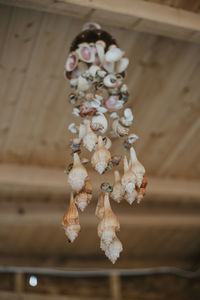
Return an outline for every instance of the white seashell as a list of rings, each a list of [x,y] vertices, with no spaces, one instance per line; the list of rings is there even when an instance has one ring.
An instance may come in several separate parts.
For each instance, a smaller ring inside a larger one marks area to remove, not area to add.
[[[80,60],[86,62],[86,63],[90,63],[94,62],[95,58],[95,53],[93,48],[87,43],[81,43],[80,45],[79,43],[79,47],[76,51],[78,55]]]
[[[114,132],[118,137],[122,137],[123,136],[128,135],[128,133],[129,129],[125,127],[124,127],[120,124],[119,119],[115,119],[112,124],[112,128]]]
[[[119,116],[116,112],[112,112],[110,115],[110,118],[114,119],[118,119],[119,117]]]
[[[112,242],[109,246],[105,248],[105,254],[113,264],[114,264],[119,257],[121,252],[122,252],[123,248],[122,244],[118,238],[116,237],[115,237]],[[105,246],[103,245],[102,245],[103,247]]]
[[[123,52],[120,48],[118,48],[114,45],[113,44],[107,52],[106,52],[105,56],[105,60],[108,62],[115,62],[121,59],[121,58],[124,54],[124,50]]]
[[[132,112],[130,108],[126,108],[124,111],[124,115],[121,119],[122,124],[126,126],[131,126],[133,121],[133,116]]]
[[[99,129],[99,132],[103,134],[107,131],[108,125],[108,123],[106,117],[105,118],[104,114],[99,113],[98,115],[93,117],[91,121],[91,125],[92,129],[97,130]]]
[[[115,181],[113,186],[113,190],[111,194],[111,198],[117,202],[120,203],[122,199],[124,192],[121,182],[120,174],[119,171],[114,171]]]
[[[82,139],[83,139],[83,138],[86,134],[86,128],[85,124],[80,124],[79,127],[79,138]]]
[[[88,107],[93,108],[97,108],[101,105],[100,104],[98,101],[94,100],[93,100],[88,103]]]
[[[135,174],[132,172],[131,168],[132,167],[128,165],[128,162],[126,156],[124,156],[124,174],[121,181],[123,188],[125,192],[131,193],[135,190],[136,178]]]
[[[81,211],[85,211],[84,210],[87,206],[89,202],[89,198],[87,193],[86,192],[82,192],[78,194],[75,198],[75,200],[76,204]]]
[[[72,189],[78,193],[83,187],[85,183],[85,181],[88,175],[87,171],[84,166],[83,166],[77,153],[74,153],[74,158],[73,167],[69,173],[68,178],[68,182],[72,188]]]
[[[93,76],[94,78],[95,76],[98,70],[99,72],[101,70],[99,66],[92,65],[88,70],[89,74]]]
[[[103,81],[105,86],[110,88],[111,87],[117,87],[118,85],[117,79],[115,75],[114,74],[110,74],[106,76]]]
[[[103,172],[106,168],[108,164],[111,159],[111,155],[109,151],[108,151],[104,145],[102,140],[102,136],[99,136],[98,139],[98,143],[97,148],[92,156],[91,161],[92,165],[98,173],[102,174]]]
[[[113,227],[109,227],[105,229],[102,234],[101,237],[102,242],[106,244],[104,245],[109,245],[113,240],[116,236],[116,235],[115,231]]]
[[[113,62],[108,62],[104,60],[103,65],[104,69],[109,73],[114,73],[115,71],[115,63]]]
[[[109,150],[111,148],[112,144],[111,140],[106,136],[103,138],[103,142],[107,150],[108,149]]]
[[[76,134],[77,133],[77,129],[75,125],[75,123],[70,123],[68,127],[68,130],[73,133]]]
[[[72,114],[75,116],[79,117],[80,115],[79,116],[80,110],[77,108],[73,108],[73,110]]]
[[[97,140],[97,136],[96,135],[92,130],[90,126],[90,121],[88,120],[84,120],[84,121],[86,128],[86,133],[83,138],[83,143],[84,147],[88,149],[91,152],[94,148],[96,144]]]
[[[76,89],[78,85],[78,78],[72,78],[70,81],[70,87],[74,89]]]
[[[100,241],[100,249],[105,252],[108,247],[102,239]]]
[[[130,134],[127,138],[126,140],[129,144],[133,144],[139,137],[135,134]]]
[[[105,77],[107,73],[103,70],[99,70],[98,72],[97,70],[97,76],[101,77],[99,78],[104,78]]]
[[[70,53],[68,57],[66,62],[65,69],[69,72],[73,71],[76,67],[78,63],[78,59],[76,54],[77,53],[74,52]]]
[[[100,104],[103,99],[103,96],[96,94],[95,95],[95,100],[97,100]]]
[[[120,93],[127,93],[128,92],[128,88],[126,84],[123,84],[121,87],[120,91],[122,92]]]
[[[138,195],[137,191],[135,189],[134,191],[130,193],[128,192],[125,193],[124,198],[130,205],[135,201]]]
[[[145,172],[145,168],[143,166],[138,160],[136,154],[136,153],[133,147],[131,147],[130,150],[131,167],[132,172],[136,175],[136,183],[138,187],[140,187],[142,183]]]
[[[121,73],[125,71],[128,66],[129,62],[129,59],[127,58],[121,58],[116,64],[115,70],[117,73]]]
[[[84,77],[80,76],[79,76],[78,80],[78,84],[77,89],[80,91],[87,91],[90,87],[90,86],[88,82]]]
[[[65,231],[65,233],[70,241],[73,242],[78,235],[79,232],[81,228],[79,222],[79,218],[78,211],[76,207],[75,202],[73,197],[73,193],[71,193],[70,204],[69,208],[64,215],[62,220],[62,224],[63,228]]]
[[[124,103],[123,101],[119,100],[118,100],[115,107],[116,110],[119,110],[123,107]]]
[[[98,56],[101,63],[103,63],[104,59],[105,49],[106,45],[104,41],[100,40],[96,42],[96,47]]]
[[[97,111],[100,113],[106,113],[108,110],[104,107],[101,106],[97,108]]]

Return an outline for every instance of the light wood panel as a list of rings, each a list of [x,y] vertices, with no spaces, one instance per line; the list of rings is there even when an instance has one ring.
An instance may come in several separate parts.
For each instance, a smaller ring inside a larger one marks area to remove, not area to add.
[[[28,8],[62,14],[88,20],[94,20],[109,25],[116,26],[121,28],[132,29],[142,32],[147,32],[185,40],[200,43],[200,19],[197,14],[151,2],[140,0],[125,0],[122,2],[118,0],[103,1],[97,0],[90,1],[72,0],[60,0],[57,2],[50,0],[46,0],[42,2],[37,0],[5,0],[1,0],[0,2],[5,4]]]
[[[14,163],[31,164],[63,168],[72,160],[67,147],[70,137],[66,127],[72,119],[71,108],[67,102],[67,95],[69,91],[69,85],[62,76],[62,72],[70,44],[73,38],[80,30],[82,22],[71,18],[1,5],[0,13],[2,16],[1,21],[1,67],[0,71],[1,87],[0,104],[2,108],[0,112],[0,161],[6,163]],[[200,103],[199,98],[200,89],[199,85],[200,65],[199,46],[144,34],[106,26],[105,29],[112,33],[123,47],[130,59],[127,81],[131,94],[129,105],[133,107],[135,118],[133,129],[140,138],[136,144],[136,148],[139,158],[144,164],[149,175],[158,176],[173,176],[185,178],[199,178],[200,167],[197,163],[199,155],[199,143],[198,139]],[[114,143],[114,148],[123,154],[123,149]]]

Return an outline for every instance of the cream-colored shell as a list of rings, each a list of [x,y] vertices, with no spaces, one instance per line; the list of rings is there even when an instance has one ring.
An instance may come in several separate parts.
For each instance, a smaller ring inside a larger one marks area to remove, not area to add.
[[[91,121],[91,126],[93,130],[99,130],[99,132],[103,134],[107,131],[108,125],[108,123],[106,118],[103,113],[98,113],[98,115],[93,117]]]
[[[74,153],[74,160],[73,167],[69,173],[68,178],[68,182],[74,191],[78,193],[84,187],[85,181],[88,175],[86,168],[83,166],[77,153]]]
[[[130,193],[128,192],[125,193],[124,198],[130,205],[137,199],[138,194],[136,190],[134,190],[134,191]]]
[[[126,156],[124,156],[124,174],[121,181],[123,188],[125,192],[132,193],[135,189],[136,179],[136,175],[132,172],[131,168],[132,167],[128,165],[128,162]]]
[[[115,134],[119,137],[125,136],[128,135],[129,129],[125,127],[120,124],[119,119],[115,119],[112,124],[112,128]]]
[[[121,183],[121,180],[119,171],[115,170],[117,171],[114,171],[115,181],[113,186],[113,190],[111,194],[111,198],[117,202],[120,203],[121,199],[122,200],[124,192],[124,190]]]
[[[106,76],[103,81],[105,86],[110,88],[115,87],[116,87],[118,83],[117,80],[116,76],[114,74],[110,74]]]
[[[89,120],[85,120],[84,122],[86,127],[86,133],[83,138],[83,143],[84,147],[88,149],[91,152],[94,148],[96,144],[97,140],[97,136],[92,130],[90,126],[90,122]]]
[[[133,147],[131,147],[130,150],[131,165],[131,169],[134,173],[136,176],[136,183],[138,187],[140,187],[142,183],[143,177],[145,173],[145,169],[142,164],[138,161],[136,154],[136,153]]]
[[[98,200],[96,208],[95,214],[97,218],[102,219],[104,215],[104,197],[103,193],[101,193],[98,198]]]
[[[124,115],[125,116],[121,117],[121,121],[124,126],[131,126],[133,121],[133,116],[132,112],[130,108],[126,108],[124,111]]]
[[[78,80],[78,84],[77,89],[80,91],[87,91],[90,87],[90,86],[88,82],[84,77],[80,76],[79,76]]]
[[[105,253],[105,254],[113,264],[114,264],[119,257],[121,252],[122,252],[123,248],[121,241],[115,236],[115,237],[111,243],[107,248],[106,246]]]
[[[100,40],[96,42],[96,48],[99,59],[101,63],[103,63],[105,54],[105,49],[106,45],[104,41],[103,41]]]
[[[127,58],[121,58],[116,64],[115,69],[116,73],[121,73],[125,71],[128,66],[129,62],[129,59]]]
[[[89,74],[93,76],[94,78],[95,76],[98,70],[99,72],[101,69],[99,66],[93,65],[88,69]]]
[[[121,59],[121,58],[124,54],[124,50],[123,52],[120,48],[118,48],[114,45],[113,44],[107,52],[106,52],[105,56],[105,60],[108,62],[115,62]]]
[[[79,218],[78,211],[76,207],[73,195],[73,193],[71,193],[70,201],[70,205],[68,210],[66,212],[63,217],[62,222],[63,229],[65,230],[65,233],[70,241],[73,242],[78,235],[79,232],[81,228],[79,222]]]
[[[99,136],[98,139],[98,143],[97,148],[92,156],[91,161],[92,165],[99,174],[102,174],[103,172],[106,168],[108,164],[111,159],[111,155],[109,151],[110,150],[107,150],[103,143],[102,138],[102,136]]]
[[[85,192],[80,192],[80,193],[76,195],[75,200],[76,204],[81,211],[85,211],[84,210],[87,206],[89,202],[90,201],[87,193]]]

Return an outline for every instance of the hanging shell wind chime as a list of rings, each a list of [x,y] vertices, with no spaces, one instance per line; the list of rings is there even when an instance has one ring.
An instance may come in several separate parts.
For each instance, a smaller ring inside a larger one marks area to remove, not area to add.
[[[121,243],[117,236],[120,229],[120,223],[111,208],[110,199],[118,203],[124,200],[131,204],[135,201],[139,204],[146,192],[147,181],[144,167],[138,160],[133,145],[139,137],[129,131],[133,121],[133,115],[130,108],[124,108],[129,96],[127,85],[123,83],[129,61],[124,52],[118,46],[116,42],[111,35],[101,29],[99,25],[95,23],[85,24],[81,33],[76,37],[72,43],[65,67],[65,76],[70,82],[70,86],[73,91],[69,96],[69,103],[73,105],[73,115],[78,118],[79,124],[72,123],[68,125],[68,130],[74,134],[71,145],[73,158],[73,162],[68,167],[66,171],[68,175],[68,182],[72,190],[69,208],[64,215],[62,224],[69,241],[72,242],[76,239],[80,231],[79,216],[78,210],[83,211],[92,199],[92,183],[90,179],[85,165],[90,161],[93,168],[100,176],[119,165],[122,156],[112,156],[111,151],[113,138],[122,139],[123,151],[126,152],[123,158],[123,171],[120,175],[120,169],[113,172],[114,181],[113,185],[109,183],[103,182],[100,185],[100,192],[95,214],[99,221],[97,229],[98,235],[100,239],[100,248],[104,251],[106,256],[114,263],[118,258],[123,248]],[[81,158],[81,151],[84,147],[88,154],[88,158]]]

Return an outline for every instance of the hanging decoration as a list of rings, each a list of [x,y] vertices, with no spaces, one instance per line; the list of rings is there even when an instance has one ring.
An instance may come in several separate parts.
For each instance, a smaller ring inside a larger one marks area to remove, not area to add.
[[[68,130],[75,135],[71,141],[71,145],[73,161],[67,168],[68,183],[72,189],[69,208],[63,216],[62,225],[69,241],[72,242],[76,239],[81,229],[79,222],[79,210],[83,212],[92,199],[92,183],[87,170],[86,165],[90,162],[92,168],[101,176],[107,172],[113,172],[114,184],[101,181],[99,188],[99,195],[95,214],[99,221],[97,230],[100,241],[100,248],[104,251],[106,256],[114,263],[118,258],[123,248],[121,243],[117,236],[120,229],[120,223],[113,211],[112,211],[110,202],[113,200],[119,203],[124,200],[131,204],[135,201],[139,204],[145,195],[147,182],[143,165],[138,160],[133,146],[139,137],[129,130],[133,122],[133,115],[130,108],[123,109],[128,100],[129,95],[127,86],[124,82],[129,61],[125,56],[125,52],[119,48],[115,40],[110,34],[102,30],[98,24],[95,23],[85,24],[81,33],[76,37],[72,43],[65,67],[65,76],[69,80],[72,91],[69,96],[69,102],[73,107],[73,115],[77,118],[77,122],[69,123]],[[116,171],[116,167],[120,164],[122,156],[112,155],[112,139],[117,139],[122,140],[122,144],[125,154],[123,158],[123,173],[120,175],[120,168]],[[88,157],[82,157],[82,148],[87,149]]]

